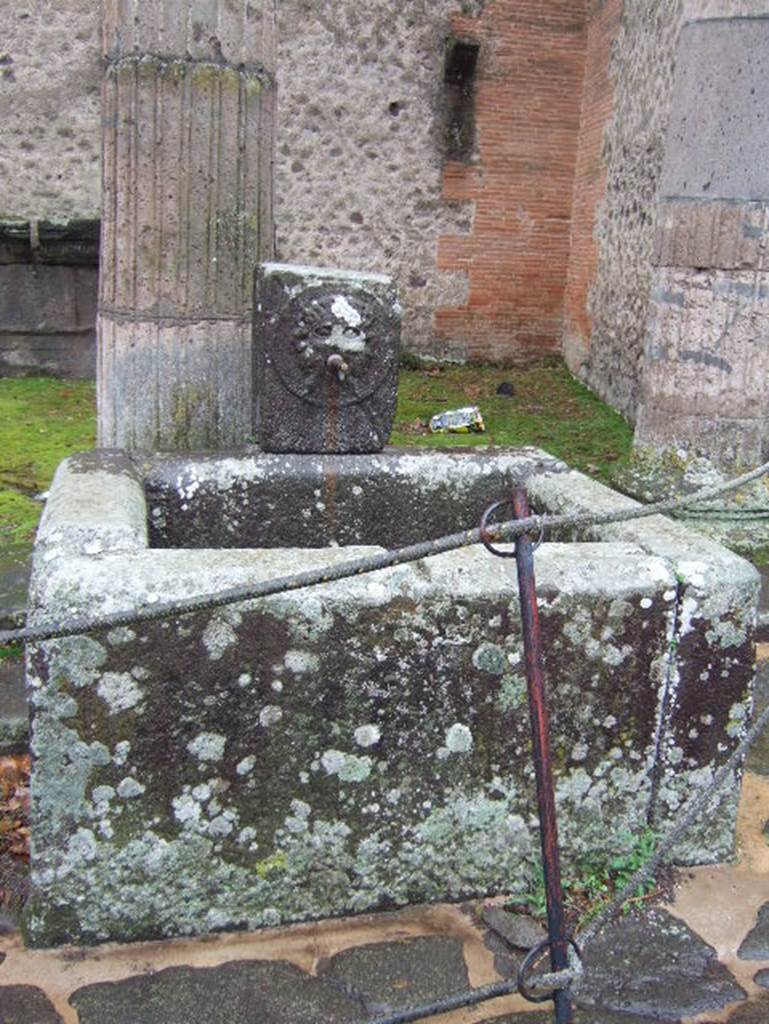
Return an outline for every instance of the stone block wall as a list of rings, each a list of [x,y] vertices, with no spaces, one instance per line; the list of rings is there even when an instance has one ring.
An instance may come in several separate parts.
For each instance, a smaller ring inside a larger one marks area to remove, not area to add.
[[[769,17],[768,0],[673,0],[669,3],[650,4],[629,0],[592,0],[588,12],[586,72],[574,198],[568,285],[563,334],[563,351],[568,364],[604,399],[635,422],[638,415],[649,349],[659,325],[657,297],[665,290],[656,267],[684,266],[680,260],[695,260],[688,266],[717,268],[744,258],[739,246],[760,244],[745,236],[737,247],[726,238],[718,211],[705,214],[709,226],[690,224],[697,211],[679,206],[674,230],[663,176],[667,152],[676,140],[667,138],[679,86],[675,77],[684,26],[720,19]],[[704,132],[713,155],[718,151],[719,105],[707,102],[697,126],[701,141]],[[760,143],[761,133],[745,129],[743,140],[749,148]],[[740,391],[736,378],[722,396],[724,406]],[[662,373],[670,378],[675,358],[672,354]],[[727,70],[731,60],[725,51],[718,59]],[[720,248],[716,261],[702,249]],[[687,334],[696,329],[693,320],[680,330]],[[694,372],[699,374],[705,365],[701,360]],[[760,159],[752,162],[755,169],[763,166]],[[693,294],[703,297],[699,283]],[[711,385],[709,379],[702,380],[706,391]],[[680,395],[681,380],[673,389]]]
[[[570,270],[570,299],[567,310],[564,352],[572,371],[580,371],[585,381],[606,401],[633,420],[638,400],[651,279],[651,257],[654,235],[656,197],[663,158],[673,80],[676,44],[682,16],[679,1],[649,4],[630,0],[607,0],[592,5],[593,44],[587,78],[586,98],[592,88],[599,92],[606,59],[610,54],[611,115],[602,132],[585,121],[580,141],[580,168],[590,167],[590,160],[599,160],[606,187],[594,190],[595,200],[576,218]],[[588,171],[582,168],[577,190],[581,193]],[[592,228],[587,225],[592,204],[594,222]],[[605,93],[601,100],[604,110],[610,105]],[[590,230],[595,248],[584,237]],[[600,157],[597,134],[601,134]],[[590,262],[585,266],[585,249]]]
[[[95,322],[98,269],[98,220],[71,221],[67,226],[35,221],[21,221],[0,227],[0,376],[20,376],[42,372],[64,377],[92,378],[95,371]]]
[[[636,433],[636,448],[704,454],[722,465],[758,465],[769,455],[769,359],[765,348],[769,326],[769,255],[769,180],[765,123],[768,99],[769,5],[761,18],[714,18],[685,25],[680,34],[676,66],[676,83],[661,179],[641,396]],[[710,115],[700,123],[696,113],[704,107]]]

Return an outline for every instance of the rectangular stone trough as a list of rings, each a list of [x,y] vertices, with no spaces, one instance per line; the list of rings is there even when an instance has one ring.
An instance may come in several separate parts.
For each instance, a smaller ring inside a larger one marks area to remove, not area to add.
[[[30,646],[28,665],[34,751],[32,872],[34,891],[25,922],[33,945],[135,939],[256,927],[430,901],[524,890],[534,877],[538,843],[515,566],[476,546],[349,580],[210,611]],[[57,472],[37,541],[31,593],[30,623],[96,616],[231,587],[476,525],[485,506],[525,479],[537,511],[588,511],[633,503],[537,450],[489,450],[481,452],[387,452],[368,456],[144,456],[105,451],[72,457]],[[647,826],[664,830],[685,798],[706,784],[743,735],[749,716],[758,574],[746,562],[679,525],[658,517],[547,541],[535,555],[551,699],[560,824],[568,871],[578,862],[627,851]],[[732,787],[677,851],[685,862],[712,862],[730,855],[733,839],[737,787]]]

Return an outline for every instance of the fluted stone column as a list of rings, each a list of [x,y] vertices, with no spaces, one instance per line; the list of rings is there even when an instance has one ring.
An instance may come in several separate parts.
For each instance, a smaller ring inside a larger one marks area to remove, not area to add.
[[[98,390],[99,443],[103,446],[161,449],[219,448],[245,442],[252,437],[251,352],[252,273],[256,264],[272,254],[272,158],[274,127],[274,0],[103,0],[103,22],[106,69],[103,94],[104,139],[102,249],[99,317]]]

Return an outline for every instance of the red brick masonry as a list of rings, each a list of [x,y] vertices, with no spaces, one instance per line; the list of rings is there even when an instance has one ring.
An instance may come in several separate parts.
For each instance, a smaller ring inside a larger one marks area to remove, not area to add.
[[[436,259],[440,270],[467,271],[470,292],[465,306],[436,310],[435,331],[455,350],[464,351],[469,359],[501,361],[562,351],[565,312],[567,330],[589,338],[588,288],[598,262],[593,233],[595,209],[603,194],[605,179],[601,158],[602,132],[612,108],[612,87],[609,75],[610,46],[619,25],[623,0],[491,0],[480,19],[454,18],[452,28],[458,37],[480,42],[481,52],[476,78],[475,101],[478,160],[445,165],[443,185],[446,200],[475,202],[473,229],[469,235],[440,237]]]

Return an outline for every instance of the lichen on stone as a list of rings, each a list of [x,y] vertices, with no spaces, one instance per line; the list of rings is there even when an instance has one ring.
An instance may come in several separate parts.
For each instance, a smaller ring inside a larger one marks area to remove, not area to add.
[[[356,783],[365,781],[371,773],[373,763],[370,757],[346,753],[333,749],[329,749],[322,754],[321,763],[326,774],[337,776],[341,782],[347,782]]]
[[[134,708],[142,702],[143,692],[131,674],[125,673],[106,672],[100,676],[97,691],[109,708],[110,712],[114,714]]]
[[[219,761],[223,758],[227,739],[225,735],[209,732],[205,732],[200,734],[187,744],[187,750],[201,762],[210,762]]]
[[[461,723],[454,723],[447,731],[445,737],[445,746],[448,751],[453,754],[462,753],[467,753],[473,748],[473,738],[472,733],[468,726]]]

